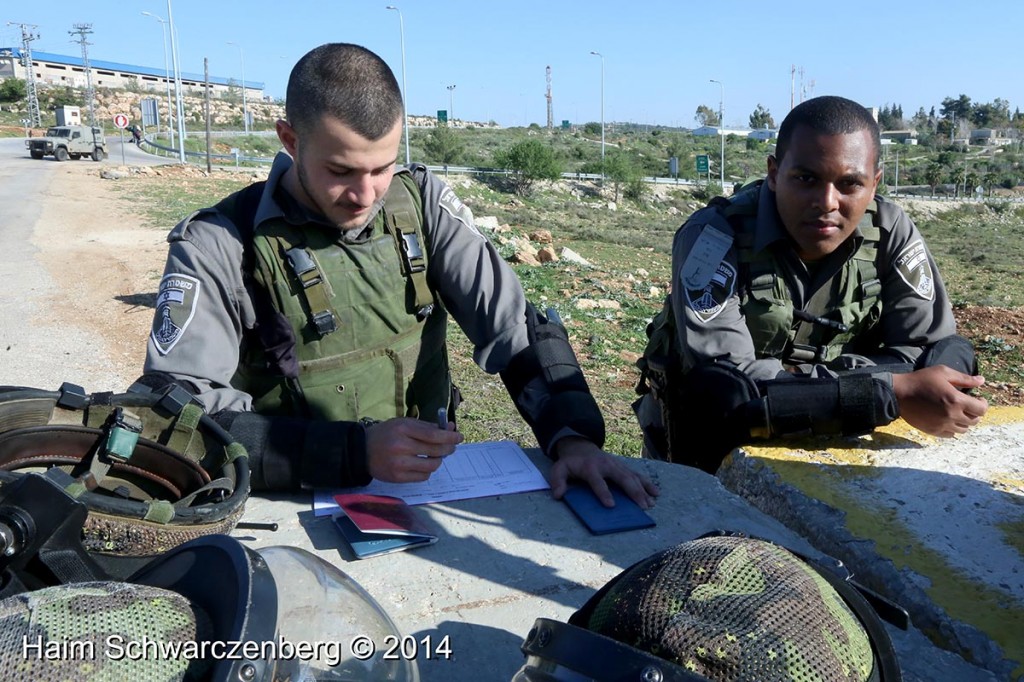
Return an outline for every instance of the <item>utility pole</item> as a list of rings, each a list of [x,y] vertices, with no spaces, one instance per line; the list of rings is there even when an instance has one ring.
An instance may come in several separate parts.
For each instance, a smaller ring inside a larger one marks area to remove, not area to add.
[[[21,56],[22,64],[26,70],[26,97],[28,102],[30,126],[35,127],[41,126],[41,120],[31,50],[31,41],[40,38],[39,34],[33,31],[39,26],[27,24],[16,24],[8,21],[7,26],[18,25],[22,33],[22,47]]]
[[[68,32],[71,36],[78,35],[77,41],[81,46],[84,74],[85,72],[87,82],[86,97],[88,103],[90,120],[90,127],[96,126],[94,89],[92,85],[91,70],[88,58],[88,45],[87,36],[93,32],[91,24],[81,23],[73,25],[74,30]]]
[[[547,113],[547,126],[548,130],[553,130],[553,105],[551,85],[551,66],[546,66],[546,91]]]
[[[796,69],[795,64],[791,64],[791,95],[790,110],[794,109],[795,103],[795,73]]]
[[[211,123],[210,86],[209,79],[208,58],[204,57],[204,91],[205,95],[204,102],[206,145],[206,162],[207,174],[212,173],[211,154]],[[244,76],[243,78],[243,88],[244,86]]]

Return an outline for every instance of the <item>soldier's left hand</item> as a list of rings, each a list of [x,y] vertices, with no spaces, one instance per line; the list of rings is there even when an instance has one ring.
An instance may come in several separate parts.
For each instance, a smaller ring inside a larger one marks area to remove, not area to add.
[[[553,497],[560,500],[567,488],[569,477],[576,478],[587,483],[605,507],[614,507],[614,501],[606,481],[612,481],[643,509],[649,509],[654,506],[655,498],[660,492],[657,485],[645,476],[636,472],[620,458],[605,452],[590,441],[579,437],[565,437],[556,442],[557,461],[552,465],[549,476]]]

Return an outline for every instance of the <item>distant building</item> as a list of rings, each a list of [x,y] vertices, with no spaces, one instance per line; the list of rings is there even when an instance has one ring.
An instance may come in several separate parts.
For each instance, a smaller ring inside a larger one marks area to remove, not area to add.
[[[748,137],[763,141],[775,140],[778,136],[778,129],[762,128],[764,129],[759,129],[753,130],[749,133]]]
[[[735,129],[721,128],[717,126],[702,126],[691,131],[692,135],[697,136],[709,136],[732,135],[746,137],[751,133],[750,129]]]
[[[1015,141],[1016,137],[1015,130],[981,128],[981,129],[971,130],[969,144],[974,145],[978,145],[997,146],[1009,144]]]
[[[146,90],[158,93],[166,92],[168,80],[164,69],[89,59],[93,88],[106,88]],[[38,84],[84,88],[88,86],[83,60],[79,57],[61,55],[33,50],[32,55],[34,77]],[[27,79],[27,70],[22,64],[22,50],[16,47],[0,49],[0,79],[11,77]],[[240,91],[242,84],[239,79],[209,76],[211,96],[220,96],[235,88]],[[185,94],[202,94],[204,87],[204,75],[181,73],[182,87]],[[263,99],[264,82],[245,81],[246,97],[257,101]],[[174,86],[172,70],[169,83]]]
[[[918,145],[918,131],[911,129],[907,130],[900,130],[882,131],[880,134],[880,140],[882,145],[893,144]]]

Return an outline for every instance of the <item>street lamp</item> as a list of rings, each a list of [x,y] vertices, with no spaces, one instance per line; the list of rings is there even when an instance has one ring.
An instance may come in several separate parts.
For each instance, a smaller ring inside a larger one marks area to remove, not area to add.
[[[721,138],[720,178],[720,183],[723,193],[725,189],[724,180],[724,154],[725,140],[724,117],[724,84],[720,81],[711,78],[709,82],[719,84],[721,90],[720,94],[719,125],[719,130]]]
[[[181,164],[186,164],[186,159],[184,145],[185,140],[184,119],[184,111],[180,67],[177,43],[177,34],[174,28],[171,0],[167,0],[169,34],[172,53],[172,60],[175,77],[175,92],[177,104],[177,115],[179,160]]]
[[[449,118],[454,126],[454,116],[453,93],[457,85],[453,84],[446,87],[449,92],[450,101],[449,114]]]
[[[241,62],[243,109],[244,129],[246,135],[249,135],[249,118],[247,106],[246,85],[245,81],[244,58],[244,52],[242,46],[238,43],[229,40],[226,44],[233,45],[239,47]]]
[[[141,14],[154,18],[160,22],[162,35],[165,66],[165,78],[167,102],[168,127],[170,135],[170,145],[173,149],[175,142],[173,120],[173,112],[171,94],[170,75],[170,71],[168,63],[166,25],[166,21],[161,17],[144,10]],[[159,117],[157,132],[159,135]]]
[[[407,101],[405,55],[404,22],[400,9],[396,6],[388,5],[386,9],[395,11],[399,14],[400,24],[401,51],[402,57],[402,82],[403,114],[404,131],[406,158],[406,165],[411,164],[409,135],[408,124]]]
[[[605,70],[605,61],[602,54],[592,50],[589,54],[601,57],[601,145],[602,179],[604,176],[605,147],[605,129],[604,106],[604,92]]]

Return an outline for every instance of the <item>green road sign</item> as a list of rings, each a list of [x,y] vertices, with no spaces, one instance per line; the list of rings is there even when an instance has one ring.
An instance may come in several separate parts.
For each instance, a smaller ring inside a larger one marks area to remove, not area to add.
[[[570,128],[570,121],[568,120],[562,120],[561,127],[564,130],[569,130]]]
[[[709,155],[696,155],[696,173],[709,173]]]
[[[440,123],[447,123],[448,119],[448,114],[447,110],[437,110],[437,121]]]

